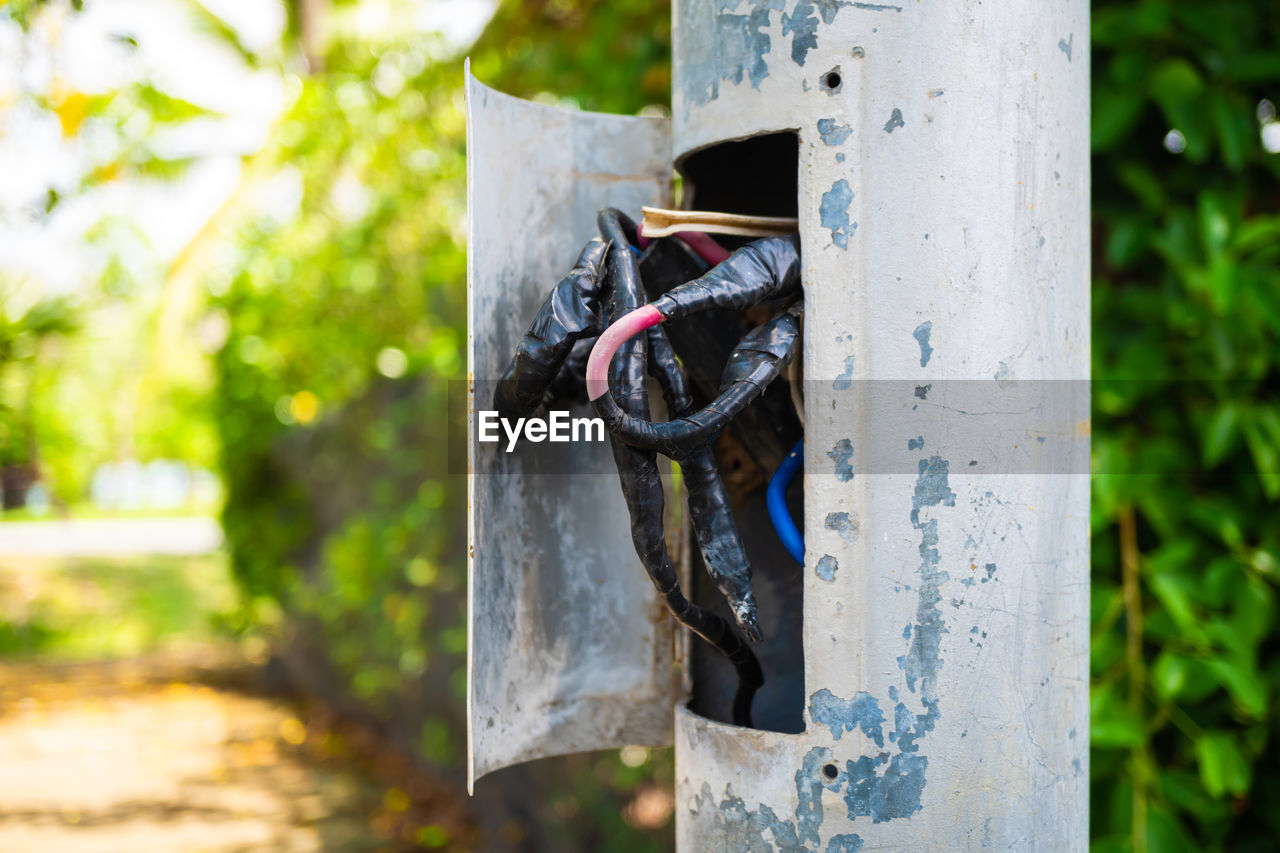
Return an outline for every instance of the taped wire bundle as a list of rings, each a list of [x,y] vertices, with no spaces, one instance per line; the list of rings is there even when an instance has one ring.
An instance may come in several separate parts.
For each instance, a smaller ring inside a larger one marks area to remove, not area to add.
[[[656,456],[659,452],[680,464],[688,494],[690,518],[708,573],[725,598],[741,633],[755,643],[762,638],[751,582],[751,568],[730,509],[727,491],[717,469],[711,443],[732,419],[740,415],[791,362],[799,330],[800,259],[798,237],[769,237],[750,243],[725,258],[718,246],[693,245],[715,268],[646,304],[636,254],[643,241],[633,222],[618,210],[605,209],[597,217],[601,238],[587,243],[570,273],[553,288],[521,342],[495,393],[494,406],[503,417],[526,417],[552,398],[577,396],[583,387],[610,433],[613,455],[629,511],[634,549],[673,616],[729,659],[739,678],[732,711],[735,724],[751,726],[751,701],[764,680],[756,655],[726,620],[689,600],[682,592],[663,532],[664,497]],[[722,374],[718,396],[708,406],[696,411],[684,371],[661,324],[713,308],[740,310],[769,302],[777,303],[773,318],[745,335],[732,352]],[[657,379],[672,421],[651,422],[645,376]]]

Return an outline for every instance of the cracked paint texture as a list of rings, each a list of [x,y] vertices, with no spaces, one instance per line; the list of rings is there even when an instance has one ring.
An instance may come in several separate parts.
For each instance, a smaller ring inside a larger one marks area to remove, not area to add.
[[[753,810],[727,786],[719,800],[705,783],[690,810],[693,817],[711,818],[710,832],[702,835],[714,849],[766,853],[858,853],[865,842],[854,832],[831,836],[823,848],[824,790],[840,796],[848,822],[869,817],[873,824],[909,817],[921,811],[929,759],[920,752],[921,742],[941,717],[936,676],[942,665],[941,637],[948,632],[942,617],[940,587],[949,577],[940,567],[937,518],[921,519],[921,511],[935,507],[955,507],[956,495],[949,485],[949,462],[936,455],[919,461],[910,514],[911,526],[920,533],[916,619],[903,630],[903,638],[910,641],[907,653],[898,659],[907,691],[919,694],[924,713],[914,713],[900,698],[899,690],[891,685],[892,730],[878,698],[862,690],[845,700],[825,687],[811,694],[808,711],[813,724],[827,727],[835,741],[857,730],[880,750],[837,764],[830,747],[814,747],[805,754],[795,775],[796,805],[792,814],[785,819],[764,803]]]
[[[703,105],[719,97],[721,82],[739,85],[745,80],[757,90],[770,73],[768,57],[773,54],[773,39],[769,32],[777,25],[782,38],[790,42],[786,55],[798,66],[803,67],[810,51],[818,47],[821,26],[833,24],[842,9],[849,8],[869,12],[902,12],[901,6],[837,0],[800,0],[789,7],[786,0],[688,0],[683,7],[686,30],[714,34],[681,57],[681,90],[688,103]]]

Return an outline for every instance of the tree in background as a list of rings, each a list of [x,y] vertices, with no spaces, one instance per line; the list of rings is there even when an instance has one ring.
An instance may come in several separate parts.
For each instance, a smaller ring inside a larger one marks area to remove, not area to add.
[[[1263,99],[1280,97],[1276,14],[1250,2],[1146,2],[1097,5],[1094,25],[1095,429],[1092,830],[1098,850],[1269,849],[1277,834],[1274,780],[1260,770],[1277,760],[1275,686],[1280,683],[1275,598],[1280,556],[1275,509],[1280,487],[1280,415],[1274,401],[1279,306],[1276,112]],[[239,327],[221,358],[226,423],[244,417],[236,432],[224,425],[234,501],[227,518],[242,573],[258,594],[299,613],[294,581],[301,576],[339,681],[387,715],[418,671],[438,666],[460,702],[462,618],[453,594],[461,587],[461,483],[448,478],[441,432],[422,423],[461,362],[461,130],[458,68],[447,56],[386,68],[398,51],[339,45],[326,59],[326,75],[309,82],[297,118],[331,117],[324,132],[293,131],[280,157],[302,171],[301,213],[279,232],[260,231],[243,274],[223,304],[236,317],[255,299],[269,305],[259,325]],[[623,113],[666,101],[667,9],[627,3],[504,3],[471,55],[477,77],[514,94]],[[334,441],[329,484],[346,481],[361,509],[329,514],[318,499],[323,484],[299,485],[284,447],[324,428],[297,424],[321,409],[364,442]],[[433,761],[457,761],[457,747],[435,751],[431,744],[461,744],[460,716],[441,712],[442,729],[428,719],[418,749]],[[279,252],[309,271],[308,288],[266,284]],[[358,465],[372,457],[420,473],[397,484]],[[358,345],[335,341],[337,317],[377,332]],[[387,384],[413,388],[403,409],[373,405]],[[359,288],[413,309],[390,317],[384,305],[358,308]],[[411,227],[418,250],[409,259],[388,240]],[[337,205],[342,197],[359,198],[358,215],[344,225]],[[394,381],[378,372],[382,362],[407,374]],[[304,239],[313,247],[298,256],[291,241]]]
[[[418,4],[291,1],[278,45],[255,48],[228,24],[191,3],[206,29],[250,68],[265,68],[286,81],[289,105],[260,154],[246,153],[240,199],[177,256],[131,267],[137,238],[126,217],[104,222],[89,235],[110,252],[86,298],[126,330],[108,350],[60,332],[36,347],[29,329],[13,352],[61,352],[62,370],[43,373],[9,359],[4,389],[37,375],[29,426],[62,491],[80,494],[91,462],[112,457],[126,435],[138,453],[212,458],[218,445],[229,492],[224,518],[249,624],[266,627],[302,684],[379,723],[420,762],[456,779],[461,772],[464,621],[463,483],[441,414],[461,379],[464,299],[464,165],[460,45],[433,34]],[[1277,725],[1280,454],[1277,347],[1280,330],[1280,121],[1280,15],[1267,4],[1232,0],[1098,0],[1093,23],[1094,398],[1092,835],[1098,851],[1270,850],[1280,832]],[[471,53],[474,73],[489,86],[534,99],[620,113],[666,107],[669,90],[669,4],[629,0],[503,0]],[[567,759],[494,779],[504,790],[539,781],[496,830],[513,847],[540,833],[576,850],[669,847],[670,767],[665,758],[634,752]],[[179,177],[191,162],[158,145],[161,130],[208,116],[143,79],[103,94],[48,86],[18,93],[20,105],[44,113],[60,137],[116,139],[77,181],[31,200],[21,215],[46,218],[94,187]],[[79,4],[24,0],[0,11],[26,28],[50,10],[73,11]],[[223,251],[218,234],[253,211],[218,264],[193,263]],[[198,351],[159,346],[198,335],[214,353],[211,367]],[[129,391],[123,410],[103,409],[101,388]],[[5,333],[29,323],[10,308]]]
[[[207,350],[220,343],[215,325],[193,326],[190,313],[202,304],[192,267],[210,242],[224,195],[234,186],[241,151],[255,147],[254,132],[272,110],[270,80],[254,74],[273,59],[254,55],[230,27],[195,0],[158,4],[27,0],[0,5],[0,151],[7,167],[0,184],[0,263],[4,276],[4,299],[75,307],[78,329],[29,352],[20,395],[12,378],[3,404],[24,413],[23,446],[39,449],[39,475],[57,502],[71,505],[86,499],[92,474],[101,464],[123,460],[179,459],[196,466],[212,467],[218,454],[207,402],[212,379]]]
[[[34,298],[25,292],[28,288],[0,283],[0,490],[3,510],[21,509],[25,506],[29,487],[37,478],[38,455],[34,414],[36,396],[52,357],[50,351],[59,339],[76,331],[78,320],[73,305],[65,298],[52,297]]]
[[[465,389],[465,136],[460,45],[413,27],[413,6],[391,3],[382,26],[371,31],[357,6],[333,5],[307,51],[309,68],[270,145],[259,157],[266,206],[241,232],[234,272],[212,281],[215,310],[228,319],[229,335],[215,359],[218,381],[215,407],[229,494],[223,516],[237,577],[249,596],[249,618],[274,624],[279,652],[298,682],[355,713],[374,718],[419,761],[460,784],[465,740],[465,459],[449,458],[449,395]],[[629,112],[667,100],[669,9],[649,2],[503,4],[471,52],[474,72],[493,85],[542,100]],[[505,843],[551,845],[551,849],[655,849],[670,843],[661,829],[670,821],[669,763],[650,761],[644,752],[553,760],[537,769],[536,787],[526,767],[482,781],[478,794]]]
[[[1271,102],[1280,97],[1280,16],[1273,4],[1218,0],[1149,0],[1141,3],[1095,2],[1093,14],[1094,393],[1092,827],[1096,850],[1176,851],[1273,849],[1280,834],[1280,778],[1270,771],[1280,757],[1276,691],[1280,682],[1276,590],[1280,577],[1280,273],[1280,131]]]

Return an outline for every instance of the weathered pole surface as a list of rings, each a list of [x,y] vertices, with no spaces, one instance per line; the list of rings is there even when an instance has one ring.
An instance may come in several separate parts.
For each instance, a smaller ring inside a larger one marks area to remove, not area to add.
[[[501,443],[479,443],[476,412],[491,409],[494,387],[530,319],[596,229],[596,210],[609,204],[630,210],[667,201],[670,181],[668,123],[663,119],[599,115],[535,104],[488,89],[467,74],[469,239],[468,338],[470,392],[468,416],[469,502],[468,783],[495,769],[546,756],[633,744],[664,745],[670,742],[670,708],[681,686],[673,667],[673,626],[636,559],[629,534],[628,516],[607,443],[531,444],[509,454]],[[566,406],[576,417],[592,414],[584,405]]]
[[[806,428],[804,620],[805,727],[801,735],[745,730],[676,710],[677,838],[682,851],[1005,849],[1085,850],[1087,843],[1088,717],[1089,35],[1086,0],[882,4],[780,0],[675,0],[673,133],[675,158],[732,139],[794,129],[800,137],[799,210],[804,268]]]

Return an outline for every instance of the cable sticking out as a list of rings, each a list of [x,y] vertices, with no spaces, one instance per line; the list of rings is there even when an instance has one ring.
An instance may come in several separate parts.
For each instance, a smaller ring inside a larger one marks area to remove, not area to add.
[[[794,521],[787,505],[787,490],[803,467],[803,438],[793,448],[772,477],[767,488],[766,501],[770,519],[781,541],[796,562],[803,566],[804,562],[804,545],[803,536]]]

